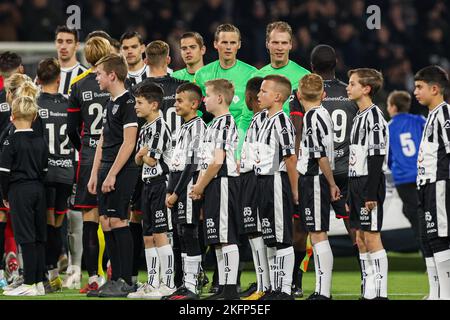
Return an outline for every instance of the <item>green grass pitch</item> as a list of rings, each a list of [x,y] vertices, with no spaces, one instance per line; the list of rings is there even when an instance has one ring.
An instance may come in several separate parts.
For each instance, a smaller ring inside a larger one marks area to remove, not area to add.
[[[388,295],[391,300],[420,300],[427,294],[428,288],[428,282],[424,263],[418,254],[403,254],[389,253]],[[360,275],[355,258],[347,257],[345,258],[335,258],[334,267],[332,289],[333,300],[356,300],[359,298],[360,286]],[[49,294],[41,297],[8,297],[0,294],[0,300],[92,300],[98,298],[88,298],[74,290],[64,289],[62,292]],[[303,286],[305,297],[297,300],[303,300],[314,291],[315,283],[314,264],[311,260],[308,272],[304,274],[303,281]],[[255,273],[250,271],[244,271],[241,278],[242,288],[246,289],[248,284],[255,281]],[[146,279],[146,272],[141,271],[139,275],[139,281],[144,282]],[[87,281],[87,274],[83,273],[82,285]],[[212,273],[208,271],[208,276],[211,281]],[[125,298],[115,298],[114,300],[127,299]],[[204,292],[208,292],[209,284],[207,288]],[[206,293],[201,297],[207,297]],[[98,299],[105,300],[105,298],[99,298]],[[251,267],[250,263],[247,267]]]

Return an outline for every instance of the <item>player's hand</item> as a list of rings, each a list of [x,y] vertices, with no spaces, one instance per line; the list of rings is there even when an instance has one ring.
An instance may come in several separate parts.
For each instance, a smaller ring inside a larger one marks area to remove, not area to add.
[[[204,191],[198,184],[195,185],[193,185],[191,191],[189,195],[191,199],[196,200],[202,199],[201,198]]]
[[[88,183],[87,188],[88,188],[88,192],[94,195],[98,194],[97,193],[97,177],[95,176],[91,176]]]
[[[7,200],[3,200],[3,203],[6,208],[10,208],[9,201]]]
[[[336,185],[331,185],[330,187],[331,201],[335,201],[339,200],[341,196],[339,187],[335,184]]]
[[[346,203],[345,202],[345,207],[346,213],[350,214],[348,213],[350,213],[350,208],[348,204]]]
[[[108,174],[102,185],[101,190],[103,193],[107,193],[112,191],[116,189],[115,188],[116,176],[110,175]]]
[[[236,169],[238,174],[240,174],[240,160],[237,160],[237,168]]]
[[[178,196],[174,193],[171,194],[167,196],[169,197],[166,197],[166,206],[169,208],[173,208],[174,204],[177,202],[178,198]]]
[[[370,211],[376,207],[377,206],[377,202],[375,201],[366,201],[365,204],[365,208],[369,211]]]
[[[146,146],[142,148],[141,148],[136,155],[137,157],[142,158],[143,156],[148,154],[148,147]]]

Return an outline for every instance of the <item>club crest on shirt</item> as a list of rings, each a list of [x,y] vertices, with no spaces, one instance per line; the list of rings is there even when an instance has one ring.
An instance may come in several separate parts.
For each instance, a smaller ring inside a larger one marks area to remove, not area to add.
[[[428,138],[429,137],[433,134],[433,127],[431,124],[430,126],[428,126],[426,134]]]
[[[380,131],[380,128],[378,123],[376,123],[372,129],[373,132],[376,132]]]
[[[112,113],[114,116],[117,112],[119,108],[119,106],[120,105],[116,104],[114,106],[113,104]]]
[[[444,128],[446,129],[450,129],[450,120],[446,120],[444,124]]]
[[[313,132],[312,128],[308,128],[307,132],[306,130],[306,135],[309,136],[313,134]]]
[[[353,150],[350,151],[349,164],[353,166],[354,165],[355,165],[357,161],[356,152]]]

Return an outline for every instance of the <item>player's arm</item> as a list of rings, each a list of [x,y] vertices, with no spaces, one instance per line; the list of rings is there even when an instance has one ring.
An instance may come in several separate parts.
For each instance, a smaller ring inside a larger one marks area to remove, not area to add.
[[[286,116],[285,118],[287,122],[282,124],[283,123],[276,124],[281,126],[277,130],[280,134],[279,138],[282,155],[285,162],[288,175],[291,187],[293,199],[294,203],[298,203],[299,196],[298,191],[298,172],[296,168],[297,162],[297,156],[295,152],[295,130],[292,124]]]
[[[206,187],[213,179],[218,173],[224,162],[226,155],[226,151],[223,149],[214,149],[214,156],[213,160],[209,163],[206,171],[201,175],[199,177],[196,183],[193,187],[193,193],[199,196],[203,194]]]
[[[136,144],[137,128],[137,123],[133,126],[124,127],[123,132],[124,139],[112,166],[109,171],[107,176],[102,186],[102,192],[106,193],[114,190],[115,181],[118,174],[127,162],[132,154]]]
[[[142,158],[143,162],[148,165],[152,167],[156,166],[158,162],[161,158],[163,154],[163,151],[167,146],[171,144],[171,138],[169,133],[165,126],[161,126],[161,131],[157,134],[153,136],[149,142],[148,148],[148,152]]]
[[[368,165],[368,178],[367,195],[365,201],[367,210],[371,210],[377,206],[377,195],[379,187],[383,164],[386,156],[387,156],[387,150],[388,129],[383,122],[379,121],[375,124],[370,116],[369,120],[368,135],[369,142],[368,159],[367,157]]]
[[[297,163],[297,156],[294,154],[290,154],[292,155],[285,156],[284,159],[289,180],[291,187],[293,198],[294,203],[298,204],[299,195],[298,192],[298,172],[296,167]]]
[[[295,129],[295,150],[296,154],[299,154],[300,145],[302,137],[303,121],[304,111],[299,101],[295,92],[297,91],[294,91],[294,93],[292,101],[290,101],[290,118],[292,122]]]
[[[81,109],[78,101],[76,95],[77,89],[76,91],[76,86],[72,86],[70,91],[69,102],[67,110],[67,134],[71,142],[77,151],[81,149],[81,137],[80,139],[82,123]]]
[[[92,194],[97,194],[97,189],[98,171],[100,167],[102,156],[103,137],[103,133],[102,133],[99,139],[96,149],[92,168],[90,178],[88,184],[88,191]]]
[[[0,154],[0,185],[2,193],[3,198],[3,202],[6,207],[9,207],[8,198],[9,187],[10,179],[10,173],[15,153],[12,139],[6,138],[4,142],[2,147],[2,151]]]

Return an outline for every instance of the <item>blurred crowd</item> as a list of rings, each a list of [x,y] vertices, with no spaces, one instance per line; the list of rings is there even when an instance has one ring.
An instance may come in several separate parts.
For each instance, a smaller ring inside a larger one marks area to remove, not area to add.
[[[66,23],[67,16],[66,7],[73,4],[81,6],[81,40],[91,31],[99,29],[106,31],[116,38],[129,29],[138,30],[147,42],[156,39],[163,39],[171,45],[172,68],[177,69],[183,65],[177,49],[179,36],[187,30],[198,31],[204,36],[208,51],[205,57],[205,63],[217,58],[213,45],[213,33],[218,24],[229,21],[240,28],[242,35],[242,47],[237,57],[259,68],[269,61],[265,41],[265,27],[270,21],[283,20],[291,24],[295,40],[291,58],[304,67],[309,67],[309,56],[312,49],[317,43],[326,43],[336,47],[339,57],[338,76],[346,81],[346,71],[357,66],[373,67],[382,71],[386,79],[385,90],[402,89],[413,91],[413,74],[425,65],[437,64],[450,71],[450,39],[449,32],[450,2],[443,0],[385,0],[375,1],[353,0],[130,0],[94,0],[88,1],[60,0],[0,0],[0,41],[53,41],[55,26]],[[377,4],[381,10],[381,30],[371,30],[365,25],[370,14],[365,13],[368,5]]]

